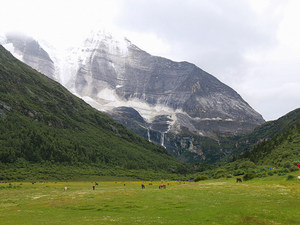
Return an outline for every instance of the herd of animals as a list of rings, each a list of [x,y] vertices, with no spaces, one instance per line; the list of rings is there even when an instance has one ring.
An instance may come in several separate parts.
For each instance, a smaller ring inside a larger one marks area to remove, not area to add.
[[[166,189],[166,184],[160,184],[159,187],[159,189]],[[237,182],[242,182],[242,178],[236,178],[236,182],[239,183]],[[96,182],[95,181],[95,185],[92,186],[92,189],[95,190],[95,186],[99,184]],[[141,184],[141,188],[144,189],[147,187],[143,184]],[[300,176],[297,176],[297,181],[299,181],[300,183]],[[69,188],[66,187],[64,187],[64,191],[65,191]],[[149,185],[152,185],[152,183],[149,183]],[[123,185],[126,186],[126,184]],[[169,186],[169,183],[168,184]]]
[[[159,189],[166,189],[166,184],[160,184],[159,187]],[[95,185],[92,186],[92,189],[95,190],[95,187],[99,184],[96,182],[95,181]],[[143,184],[141,184],[141,188],[144,189],[147,187]],[[64,191],[67,191],[68,189],[68,188],[66,185],[64,188]],[[152,183],[149,183],[149,185],[152,185]],[[123,185],[126,186],[126,184]],[[34,184],[33,182],[32,184]]]
[[[168,185],[164,184],[160,184],[159,187],[159,189],[166,189],[166,186]],[[92,187],[93,191],[94,190],[97,188],[95,187],[99,185],[96,181],[95,183]],[[236,183],[241,182],[242,182],[242,178],[236,178]],[[147,187],[143,184],[141,184],[141,188],[144,189]],[[66,185],[64,188],[64,191],[67,191],[68,189],[68,188]],[[300,182],[300,176],[297,176],[297,181]],[[34,184],[37,182],[32,182],[32,184]],[[154,185],[151,183],[149,183],[149,185]],[[1,183],[8,183],[6,182],[0,182]],[[13,184],[9,183],[10,186]],[[126,186],[126,184],[123,185]],[[44,184],[43,182],[42,184]],[[168,184],[169,186],[169,183]]]

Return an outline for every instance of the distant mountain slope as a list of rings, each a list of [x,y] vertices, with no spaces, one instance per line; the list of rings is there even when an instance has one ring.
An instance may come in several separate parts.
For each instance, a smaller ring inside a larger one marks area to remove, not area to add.
[[[269,122],[259,127],[252,133],[252,137],[254,137],[261,142],[253,146],[251,150],[244,152],[241,158],[248,158],[252,161],[259,164],[275,165],[280,166],[289,161],[292,167],[293,162],[297,162],[300,163],[300,108],[291,112],[286,115],[275,121]]]
[[[91,107],[82,100],[69,93],[64,87],[14,58],[10,53],[0,46],[0,163],[15,163],[19,158],[31,162],[43,162],[47,161],[77,165],[79,163],[93,165],[102,168],[145,169],[149,169],[173,172],[184,166],[169,155],[165,149],[149,142],[130,131],[104,114]]]
[[[103,111],[136,133],[149,140],[165,147],[168,151],[181,160],[186,161],[201,161],[214,162],[226,155],[219,141],[220,137],[237,136],[247,134],[264,122],[262,116],[258,113],[235,91],[208,73],[188,62],[177,62],[164,58],[151,55],[136,46],[127,39],[122,37],[117,37],[106,32],[92,32],[80,46],[76,46],[62,54],[58,54],[47,46],[40,46],[40,50],[47,49],[47,53],[51,58],[51,64],[55,69],[51,76],[58,80],[72,92],[83,99],[98,110]],[[17,46],[16,43],[26,43],[27,38],[22,38],[18,36],[10,36],[5,39],[6,46]],[[29,64],[39,71],[43,72],[40,68],[49,68],[38,64],[45,61],[43,56],[40,60],[35,60],[36,64]],[[29,53],[37,51],[23,51],[21,55],[23,61]],[[13,52],[21,48],[14,47]]]
[[[103,32],[94,32],[79,49],[74,49],[72,54],[79,56],[74,58],[75,72],[67,85],[70,89],[87,100],[98,109],[107,111],[120,106],[133,107],[149,124],[149,129],[165,134],[169,132],[180,132],[185,128],[196,134],[206,136],[235,135],[248,133],[264,122],[263,118],[248,105],[235,91],[195,65],[187,62],[175,62],[165,58],[153,56],[142,50],[126,39],[118,38]],[[153,127],[152,122],[162,117],[168,117],[164,122],[164,126]]]
[[[6,48],[17,58],[38,71],[46,75],[52,79],[57,80],[55,73],[55,67],[54,63],[47,52],[43,49],[37,41],[30,37],[17,33],[8,33],[4,39],[3,43],[0,43]]]
[[[232,145],[234,145],[233,150],[233,154],[238,155],[242,153],[251,149],[254,145],[273,138],[277,136],[281,135],[286,132],[297,124],[300,120],[300,108],[299,108],[292,111],[278,119],[274,121],[269,121],[259,126],[252,132],[251,133],[241,137],[229,139],[225,140],[229,142],[232,142]]]

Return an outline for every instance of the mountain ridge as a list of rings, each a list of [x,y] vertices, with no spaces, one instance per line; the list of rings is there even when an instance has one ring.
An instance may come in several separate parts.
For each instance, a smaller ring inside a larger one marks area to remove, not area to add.
[[[187,62],[177,62],[161,57],[153,56],[137,47],[126,39],[115,39],[112,35],[101,32],[96,32],[87,39],[82,46],[71,50],[66,58],[64,68],[59,69],[69,76],[69,80],[65,82],[65,86],[75,94],[100,111],[104,111],[130,128],[147,139],[166,147],[171,152],[180,152],[184,149],[188,151],[197,152],[202,151],[200,145],[194,149],[185,149],[181,144],[174,146],[167,136],[174,137],[172,134],[184,135],[186,130],[195,135],[216,139],[221,136],[241,135],[251,132],[255,127],[264,122],[263,118],[244,101],[238,93],[195,65]],[[118,111],[113,112],[113,108],[126,107],[133,108],[145,120],[133,123],[129,121],[135,118],[126,113]]]
[[[82,100],[74,96],[61,85],[34,70],[15,58],[0,45],[0,152],[0,163],[8,164],[23,160],[33,163],[54,162],[69,165],[83,165],[96,166],[100,168],[117,168],[125,170],[134,169],[148,169],[159,172],[163,171],[169,173],[174,172],[179,168],[186,167],[169,155],[165,149],[151,143],[136,135],[109,117],[88,105]]]

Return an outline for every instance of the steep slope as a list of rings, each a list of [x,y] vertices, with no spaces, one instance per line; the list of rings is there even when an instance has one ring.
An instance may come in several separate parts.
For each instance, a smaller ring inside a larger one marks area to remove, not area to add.
[[[87,96],[99,104],[98,108],[102,110],[109,110],[117,106],[126,106],[135,108],[150,124],[158,116],[166,116],[170,118],[168,129],[163,128],[157,130],[163,133],[170,131],[181,131],[183,126],[196,134],[207,136],[242,134],[249,132],[264,121],[260,115],[256,112],[233,90],[196,66],[186,62],[174,62],[164,58],[152,56],[138,48],[126,39],[115,40],[112,36],[100,32],[95,34],[90,38],[86,40],[83,47],[77,50],[86,57],[79,60],[77,72],[67,86],[83,97]]]
[[[296,165],[296,163],[300,163],[300,121],[298,121],[295,126],[288,128],[286,131],[279,135],[277,135],[270,139],[254,146],[251,150],[244,153],[242,158],[248,158],[252,161],[260,165],[270,165],[283,166],[289,168]]]
[[[242,176],[245,181],[257,177],[273,176],[274,174],[278,174],[280,176],[290,172],[299,171],[300,157],[300,108],[298,108],[276,120],[268,122],[258,127],[251,133],[242,137],[235,137],[235,139],[228,138],[224,140],[220,140],[220,142],[224,142],[221,146],[234,149],[236,151],[227,155],[232,157],[228,157],[226,161],[225,158],[213,165],[208,165],[204,163],[200,162],[194,165],[195,170],[200,172],[198,175],[196,180],[211,178],[216,178],[232,176]],[[271,166],[275,170],[268,170]]]
[[[256,139],[259,143],[253,146],[250,150],[245,152],[242,156],[244,158],[248,158],[255,163],[262,164],[282,166],[285,162],[289,161],[292,167],[293,162],[300,162],[300,109],[297,109],[275,121],[270,122],[257,128],[252,134],[252,140]]]
[[[274,121],[269,121],[257,127],[254,131],[247,135],[233,139],[227,139],[227,141],[232,143],[233,146],[234,144],[233,150],[233,154],[238,155],[249,150],[254,147],[254,145],[267,141],[274,138],[274,137],[279,136],[286,132],[290,132],[288,130],[292,128],[298,124],[300,120],[300,109],[298,108],[285,115],[278,119]]]
[[[178,158],[185,161],[196,161],[201,160],[213,162],[225,156],[227,152],[221,145],[219,139],[223,137],[244,135],[250,132],[256,127],[264,122],[263,118],[244,101],[238,93],[212,76],[191,63],[185,62],[176,62],[160,57],[153,56],[140,49],[125,38],[117,38],[105,32],[93,32],[90,37],[86,39],[82,46],[69,49],[61,60],[51,51],[51,56],[56,57],[54,61],[55,74],[59,74],[58,80],[72,92],[83,99],[98,110],[103,111],[149,141],[162,145],[171,153]],[[40,71],[37,66],[33,67]]]
[[[15,58],[0,45],[0,163],[14,163],[20,159],[37,163],[46,162],[65,163],[69,165],[93,165],[101,168],[148,169],[159,171],[176,171],[184,166],[168,154],[164,148],[157,146],[138,136],[110,118],[87,104],[67,91],[64,87],[32,69]]]

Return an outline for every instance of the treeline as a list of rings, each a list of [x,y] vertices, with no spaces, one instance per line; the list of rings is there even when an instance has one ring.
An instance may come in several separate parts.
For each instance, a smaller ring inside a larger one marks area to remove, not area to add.
[[[166,150],[132,134],[128,134],[123,138],[121,137],[122,131],[117,133],[109,132],[105,132],[101,129],[97,129],[97,127],[86,127],[81,131],[66,129],[58,129],[30,119],[24,116],[9,115],[6,119],[0,119],[0,161],[3,163],[15,163],[19,159],[23,159],[29,162],[36,163],[46,161],[52,162],[67,163],[71,165],[76,165],[79,163],[90,164],[94,164],[101,167],[108,167],[119,166],[128,169],[147,169],[164,170],[172,172],[180,172],[181,164],[169,155]]]

